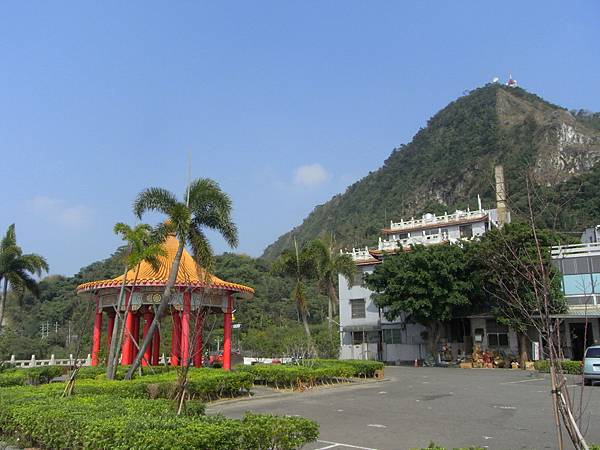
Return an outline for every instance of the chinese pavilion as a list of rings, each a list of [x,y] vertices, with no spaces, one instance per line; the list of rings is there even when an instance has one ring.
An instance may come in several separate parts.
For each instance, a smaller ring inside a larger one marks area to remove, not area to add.
[[[204,319],[208,313],[218,313],[224,315],[223,358],[223,368],[229,371],[231,367],[231,333],[234,304],[237,299],[251,299],[255,289],[242,285],[223,281],[200,267],[188,252],[184,249],[166,316],[171,316],[173,327],[169,363],[174,366],[191,361],[196,368],[202,366],[202,332]],[[165,256],[159,256],[159,266],[156,270],[148,262],[144,262],[128,271],[125,277],[125,299],[122,309],[125,316],[125,330],[121,352],[121,365],[130,365],[137,355],[137,351],[154,318],[154,314],[160,302],[179,243],[175,236],[169,235],[163,245]],[[103,315],[107,314],[107,348],[109,348],[114,326],[118,299],[124,276],[122,275],[113,279],[94,281],[82,284],[77,287],[77,294],[87,293],[95,300],[96,306],[92,350],[92,365],[98,365],[101,342]],[[160,326],[153,336],[152,345],[149,345],[142,360],[143,365],[159,365]]]

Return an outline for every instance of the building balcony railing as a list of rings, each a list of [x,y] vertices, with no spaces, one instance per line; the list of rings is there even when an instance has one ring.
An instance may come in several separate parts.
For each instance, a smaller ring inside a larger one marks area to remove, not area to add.
[[[551,248],[551,254],[552,258],[563,258],[567,257],[588,256],[593,256],[600,255],[600,242],[594,243],[575,244],[560,246],[555,246]]]
[[[420,219],[411,218],[411,220],[396,222],[390,221],[390,231],[401,231],[405,229],[411,229],[434,224],[438,224],[442,225],[467,219],[476,219],[480,218],[483,219],[489,213],[482,209],[481,210],[473,211],[468,210],[464,211],[458,210],[452,214],[446,214],[438,216],[434,214],[426,214]]]
[[[380,238],[378,246],[378,250],[383,251],[394,251],[412,245],[426,245],[443,243],[448,241],[448,234],[444,232],[435,234],[417,236],[396,240],[384,240]]]

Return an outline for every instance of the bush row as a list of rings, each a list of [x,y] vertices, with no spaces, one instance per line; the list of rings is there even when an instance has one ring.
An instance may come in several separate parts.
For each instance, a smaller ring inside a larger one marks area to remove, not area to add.
[[[25,369],[7,369],[1,372],[0,373],[0,387],[12,386],[33,385],[48,383],[50,380],[63,374],[64,368],[57,366],[45,366]]]
[[[78,395],[111,395],[123,398],[144,398],[149,399],[164,398],[168,399],[174,397],[177,387],[177,371],[162,374],[143,376],[127,381],[116,380],[110,381],[103,379],[78,379],[75,384],[74,393]],[[253,378],[251,374],[237,371],[228,372],[218,369],[190,369],[187,382],[187,389],[192,399],[206,401],[227,397],[233,397],[241,395],[248,395],[253,383]],[[42,387],[44,391],[50,393],[63,392],[64,383]]]
[[[582,361],[563,360],[559,362],[564,373],[576,375],[581,375],[582,371]],[[534,366],[537,371],[545,373],[550,373],[550,365],[548,360],[540,360],[534,362]]]
[[[252,374],[255,384],[264,384],[273,386],[277,388],[298,388],[309,387],[321,384],[338,382],[361,376],[370,377],[374,375],[375,370],[383,368],[383,364],[371,361],[348,361],[326,360],[304,361],[304,365],[259,365],[241,367],[236,370],[239,372]]]
[[[44,389],[29,387],[0,389],[0,434],[8,437],[19,438],[23,443],[44,448],[113,449],[170,449],[189,448],[223,450],[236,449],[295,449],[318,438],[318,425],[310,420],[294,417],[279,417],[267,415],[247,415],[241,420],[226,419],[220,416],[175,416],[170,401],[127,398],[107,395],[59,397],[47,393]]]

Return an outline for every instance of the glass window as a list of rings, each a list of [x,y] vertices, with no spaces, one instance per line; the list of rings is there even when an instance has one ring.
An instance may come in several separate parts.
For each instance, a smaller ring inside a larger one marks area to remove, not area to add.
[[[409,234],[407,233],[401,233],[398,235],[398,239],[403,240],[403,239],[407,239],[409,236]]]
[[[507,333],[508,331],[508,326],[499,323],[495,320],[491,319],[487,319],[486,322],[486,332],[489,333]]]
[[[508,334],[506,333],[492,333],[488,334],[488,346],[493,347],[508,347],[509,345]]]
[[[593,274],[592,275],[592,283],[594,291],[596,294],[600,294],[600,273],[595,273]]]
[[[562,260],[563,274],[568,275],[583,274],[590,273],[589,262],[587,257],[578,257],[576,258],[565,258]]]
[[[593,305],[593,297],[589,296],[568,296],[570,297],[566,297],[568,304],[573,305]]]
[[[466,224],[468,225],[463,225],[459,226],[460,238],[470,238],[473,236],[472,225],[473,224]]]
[[[364,286],[364,273],[361,271],[363,270],[358,270],[355,274],[353,282],[354,282],[354,286]]]
[[[363,343],[364,341],[364,332],[362,331],[355,331],[353,332],[352,333],[352,341],[353,345],[359,345]]]
[[[350,299],[351,309],[351,318],[355,319],[356,318],[365,318],[366,316],[365,305],[365,299],[352,299],[351,301]]]
[[[368,332],[367,333],[367,342],[370,343],[378,343],[379,341],[379,331],[370,331]]]
[[[600,358],[600,347],[595,347],[597,348],[588,348],[585,355],[586,358]]]
[[[591,256],[590,259],[592,270],[592,272],[599,273],[600,273],[600,256]]]
[[[401,342],[401,331],[398,327],[393,329],[384,329],[383,332],[383,338],[385,343],[388,344],[400,344]]]
[[[428,236],[439,234],[439,228],[435,228],[433,229],[429,229],[425,230],[425,235]]]
[[[563,275],[563,281],[564,293],[567,295],[577,295],[592,294],[592,280],[591,275],[587,274],[582,275]]]

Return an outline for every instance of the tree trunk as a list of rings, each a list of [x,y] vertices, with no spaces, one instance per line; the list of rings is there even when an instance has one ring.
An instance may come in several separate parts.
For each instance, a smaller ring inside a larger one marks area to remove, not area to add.
[[[0,332],[2,328],[2,323],[4,318],[4,314],[7,295],[7,292],[8,282],[7,278],[4,278],[3,283],[3,288],[2,297],[0,301]]]
[[[434,364],[437,363],[438,352],[440,336],[441,332],[441,324],[439,321],[435,321],[428,326],[430,352],[434,360]]]
[[[122,285],[121,286],[115,314],[115,321],[113,327],[111,339],[111,344],[109,350],[106,375],[107,379],[113,380],[115,376],[118,354],[119,345],[121,341],[122,332],[120,324],[121,320],[121,310],[125,293],[126,277],[129,268],[126,265],[124,272]]]
[[[338,302],[338,298],[333,283],[328,282],[328,288],[329,306],[328,311],[329,317],[328,315],[329,323],[329,329],[331,329],[331,324],[333,319],[333,315],[335,314],[337,309],[336,307]]]
[[[306,334],[309,340],[311,339],[311,334],[310,329],[308,323],[306,311],[303,309],[299,311],[301,312],[300,313],[304,327]]]
[[[171,291],[176,281],[177,276],[184,247],[185,239],[181,238],[179,244],[177,251],[171,267],[168,281],[166,285],[159,305],[154,318],[146,336],[145,336],[142,344],[139,349],[136,357],[125,377],[126,380],[132,379],[131,378],[139,366],[142,358],[147,347],[151,344],[153,336],[158,327],[161,318],[168,306],[171,296]]]
[[[528,337],[525,333],[521,332],[517,332],[518,343],[519,359],[519,364],[521,369],[525,370],[526,366],[526,362],[529,360],[528,353],[528,347],[529,341]]]

